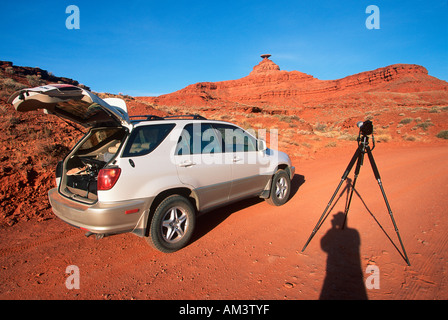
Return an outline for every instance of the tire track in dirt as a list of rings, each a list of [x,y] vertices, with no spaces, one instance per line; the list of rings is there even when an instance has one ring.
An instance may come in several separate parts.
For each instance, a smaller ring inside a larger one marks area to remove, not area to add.
[[[429,246],[422,254],[419,259],[414,259],[414,264],[411,259],[411,267],[409,267],[409,275],[406,276],[405,281],[402,285],[402,288],[405,293],[399,296],[400,299],[409,300],[422,299],[427,297],[421,297],[422,288],[432,287],[436,288],[441,286],[442,284],[432,280],[432,276],[442,268],[440,264],[443,258],[439,253],[448,251],[448,233],[442,232],[438,232],[431,240],[432,245]],[[426,258],[424,255],[426,252]]]
[[[39,247],[49,242],[52,242],[67,238],[72,236],[75,234],[79,234],[79,230],[78,229],[74,229],[72,230],[64,231],[64,232],[58,235],[47,238],[41,239],[34,241],[29,242],[12,247],[0,249],[0,257],[4,257],[8,256],[34,248]]]
[[[435,164],[441,159],[446,158],[447,153],[446,149],[438,149],[429,156],[425,153],[419,153],[417,159],[411,162],[414,169],[413,174],[419,177],[417,183],[411,181],[400,190],[400,194],[414,196],[421,199],[425,199],[426,205],[417,204],[414,209],[423,213],[425,218],[420,217],[416,222],[418,223],[420,232],[415,234],[414,239],[418,244],[418,249],[410,243],[412,249],[415,253],[410,256],[411,267],[405,267],[405,279],[401,286],[402,289],[398,295],[399,299],[411,300],[420,299],[431,299],[437,297],[443,283],[439,279],[444,276],[439,274],[446,272],[446,261],[443,254],[448,251],[448,235],[445,231],[447,227],[445,220],[434,214],[436,212],[443,212],[447,202],[443,200],[446,196],[446,191],[447,184],[446,179],[448,172],[447,167]],[[431,186],[430,189],[424,186]]]

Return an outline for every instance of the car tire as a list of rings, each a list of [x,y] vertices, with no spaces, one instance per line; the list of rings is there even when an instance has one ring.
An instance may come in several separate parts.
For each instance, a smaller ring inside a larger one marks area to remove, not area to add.
[[[186,246],[192,236],[195,225],[195,218],[196,220],[195,210],[189,200],[182,196],[178,195],[172,195],[163,200],[157,207],[149,224],[149,233],[146,239],[149,244],[161,252],[169,253],[177,251]]]
[[[270,196],[265,200],[271,205],[276,206],[280,206],[286,203],[289,199],[291,188],[291,182],[290,178],[288,174],[285,170],[278,170],[272,179],[271,185]]]

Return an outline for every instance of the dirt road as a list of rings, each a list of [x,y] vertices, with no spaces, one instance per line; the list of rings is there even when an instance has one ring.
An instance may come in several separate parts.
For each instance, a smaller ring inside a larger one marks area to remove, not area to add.
[[[344,210],[347,197],[345,183],[329,215],[304,252],[300,252],[336,187],[354,151],[350,149],[330,150],[316,160],[294,161],[297,168],[293,183],[292,199],[283,207],[272,207],[259,199],[247,200],[200,217],[194,239],[190,245],[177,253],[162,254],[149,247],[144,240],[130,234],[96,240],[56,219],[39,222],[24,222],[0,231],[0,299],[276,299],[280,300],[332,298],[405,299],[448,299],[447,259],[448,255],[448,167],[446,163],[448,152],[446,144],[433,146],[397,147],[385,144],[377,146],[373,153],[400,233],[411,264],[407,265],[397,248],[401,249],[380,191],[367,159],[361,170],[345,230],[338,230],[340,212]],[[67,267],[73,265],[79,268],[79,289],[66,289]],[[368,280],[379,287],[370,289],[365,286]],[[372,274],[365,271],[369,265],[374,265]],[[383,232],[371,214],[377,219],[387,234]]]

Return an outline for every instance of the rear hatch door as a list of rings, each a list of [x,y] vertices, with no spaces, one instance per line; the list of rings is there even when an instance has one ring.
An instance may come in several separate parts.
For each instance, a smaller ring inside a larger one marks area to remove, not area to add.
[[[119,104],[112,105],[87,90],[72,85],[56,84],[52,84],[39,87],[26,89],[21,90],[15,93],[9,98],[8,102],[13,104],[16,110],[21,112],[25,112],[43,109],[47,113],[56,115],[74,122],[86,127],[111,126],[124,126],[130,128],[131,124],[130,120],[125,108],[120,108]]]

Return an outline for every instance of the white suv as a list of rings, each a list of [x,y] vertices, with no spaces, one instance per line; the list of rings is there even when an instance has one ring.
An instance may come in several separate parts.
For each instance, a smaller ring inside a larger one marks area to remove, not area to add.
[[[49,199],[54,213],[65,222],[86,231],[86,236],[95,234],[98,239],[106,235],[130,232],[147,239],[149,243],[162,252],[172,252],[180,249],[187,244],[193,232],[197,214],[246,198],[256,196],[266,199],[270,204],[278,206],[287,202],[295,169],[289,157],[284,153],[266,148],[266,142],[256,138],[245,130],[227,122],[207,120],[200,116],[159,117],[155,116],[128,117],[125,101],[116,98],[102,99],[83,89],[69,85],[48,85],[40,87],[18,91],[9,100],[17,110],[23,112],[41,109],[48,113],[73,121],[91,129],[58,165],[56,171],[57,188],[49,190]]]

